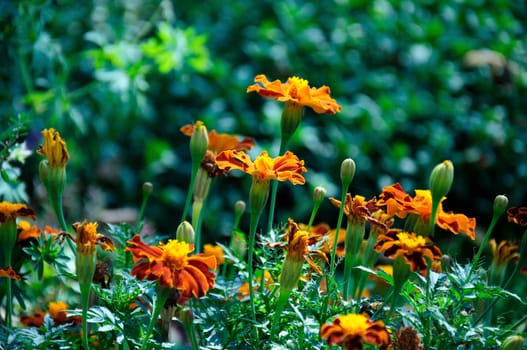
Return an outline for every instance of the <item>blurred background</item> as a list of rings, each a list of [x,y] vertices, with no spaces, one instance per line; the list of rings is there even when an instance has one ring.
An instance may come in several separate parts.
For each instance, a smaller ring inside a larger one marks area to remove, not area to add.
[[[65,206],[68,223],[85,219],[107,222],[133,221],[140,204],[142,183],[152,181],[155,189],[145,213],[154,231],[169,235],[175,234],[186,194],[190,170],[188,138],[179,132],[181,126],[202,119],[210,130],[255,138],[253,157],[265,149],[275,156],[278,151],[281,104],[244,91],[258,73],[283,81],[294,75],[307,79],[312,86],[330,85],[332,95],[343,107],[338,115],[318,115],[307,109],[290,146],[308,167],[306,187],[280,184],[276,220],[284,223],[289,216],[306,223],[310,216],[312,188],[322,184],[331,196],[339,196],[341,160],[352,156],[358,167],[349,192],[369,197],[379,194],[383,186],[399,181],[411,195],[414,189],[426,188],[432,167],[447,158],[455,164],[455,181],[444,208],[476,217],[480,235],[490,222],[494,196],[506,193],[512,206],[527,205],[527,162],[525,156],[527,137],[527,57],[526,38],[527,8],[524,1],[338,0],[298,1],[210,0],[206,2],[155,0],[30,0],[20,1],[0,0],[0,129],[3,143],[0,199],[29,201],[41,215],[40,220],[53,222],[37,172],[40,156],[33,153],[42,141],[40,130],[51,127],[58,129],[70,148]],[[203,226],[204,242],[226,241],[232,226],[234,201],[247,199],[250,177],[234,174],[214,181]],[[336,223],[338,210],[326,201],[315,222]],[[442,250],[453,254],[462,249],[472,255],[473,243],[449,247],[452,236],[444,234]],[[518,240],[520,231],[502,220],[495,235]],[[25,142],[25,149],[14,150],[7,143]]]

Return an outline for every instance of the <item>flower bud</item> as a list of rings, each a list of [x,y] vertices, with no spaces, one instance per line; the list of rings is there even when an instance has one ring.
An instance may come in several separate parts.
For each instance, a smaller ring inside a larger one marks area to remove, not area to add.
[[[243,260],[245,257],[247,250],[247,239],[244,233],[240,231],[234,231],[230,242],[229,249],[238,259]]]
[[[504,195],[497,195],[495,198],[493,206],[494,213],[497,215],[502,215],[500,214],[504,213],[508,206],[508,198]]]
[[[246,203],[244,201],[240,200],[238,200],[235,204],[234,208],[235,210],[235,214],[238,215],[242,215],[245,211],[246,207]]]
[[[150,182],[145,182],[142,187],[142,189],[143,197],[147,198],[148,197],[152,194],[154,187],[152,183]]]
[[[347,158],[342,162],[341,167],[340,177],[341,177],[342,184],[346,185],[346,186],[350,184],[353,179],[355,172],[356,168],[355,163],[352,158]]]
[[[500,350],[519,350],[523,348],[524,340],[522,336],[517,335],[514,335],[507,337],[502,344],[500,348]]]
[[[315,202],[315,203],[319,203],[323,201],[327,193],[326,189],[325,188],[321,186],[316,186],[313,192],[313,198]]]
[[[452,163],[450,160],[446,160],[441,163],[435,166],[431,173],[429,181],[429,185],[432,195],[433,200],[439,200],[443,197],[447,195],[451,188],[453,182],[454,174],[454,168]]]
[[[193,193],[193,197],[195,202],[203,202],[207,196],[209,191],[212,180],[207,171],[200,167],[196,175],[196,179],[194,185]]]
[[[190,149],[192,161],[200,163],[204,156],[206,152],[208,145],[208,134],[207,129],[203,122],[199,121],[196,121],[190,141]]]
[[[194,244],[195,233],[193,228],[191,224],[187,221],[183,221],[178,227],[176,233],[176,239],[181,242],[185,242],[189,244]]]

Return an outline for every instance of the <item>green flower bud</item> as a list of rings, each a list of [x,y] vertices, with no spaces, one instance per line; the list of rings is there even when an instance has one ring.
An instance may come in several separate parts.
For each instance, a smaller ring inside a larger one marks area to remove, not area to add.
[[[195,202],[203,202],[207,196],[209,191],[212,180],[207,171],[200,167],[197,172],[196,179],[194,184],[193,197]]]
[[[497,195],[494,200],[493,209],[495,213],[496,214],[500,215],[504,213],[508,206],[508,198],[504,195]]]
[[[145,182],[142,187],[143,195],[143,197],[147,198],[148,197],[152,194],[154,187],[152,183],[150,182]]]
[[[341,170],[340,174],[341,180],[344,185],[349,185],[353,179],[355,172],[356,168],[355,163],[352,158],[347,158],[342,162],[341,166]]]
[[[313,198],[315,202],[315,203],[319,203],[323,201],[324,200],[327,193],[326,189],[325,188],[321,186],[318,186],[314,188],[313,194]]]
[[[500,348],[500,350],[518,350],[522,349],[524,344],[524,340],[522,336],[517,335],[513,335],[506,338],[505,340],[502,344]]]
[[[244,213],[246,208],[246,204],[244,201],[240,200],[238,200],[235,204],[234,208],[235,210],[235,214],[240,216]]]
[[[191,224],[187,221],[183,221],[178,227],[176,233],[176,239],[181,242],[185,242],[189,244],[194,244],[195,234],[194,230]]]
[[[447,195],[451,188],[453,182],[454,174],[454,168],[452,162],[448,160],[446,160],[441,163],[435,166],[431,173],[429,182],[429,186],[431,191],[433,200],[440,200],[442,197]]]
[[[238,259],[243,260],[246,254],[247,250],[247,239],[244,233],[238,230],[235,230],[232,235],[229,247],[230,250]]]
[[[190,141],[190,150],[193,163],[195,162],[200,163],[204,156],[206,152],[208,145],[208,134],[207,129],[203,122],[199,121],[196,121]]]

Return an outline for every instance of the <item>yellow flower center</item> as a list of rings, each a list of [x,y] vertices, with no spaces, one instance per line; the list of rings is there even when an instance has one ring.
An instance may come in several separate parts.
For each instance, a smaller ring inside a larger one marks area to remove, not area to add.
[[[426,246],[426,240],[424,237],[409,233],[405,232],[400,232],[397,236],[402,245],[404,245],[408,250],[412,250],[417,248]]]
[[[185,242],[181,242],[176,240],[170,240],[163,248],[164,255],[163,256],[163,260],[172,268],[176,270],[182,270],[187,264],[187,258],[189,253],[193,250],[189,244]]]
[[[361,314],[347,314],[349,315],[340,316],[339,318],[340,322],[340,326],[344,329],[344,334],[350,336],[357,336],[364,337],[369,326],[367,322],[368,318]]]
[[[295,76],[290,78],[290,83],[288,92],[287,92],[290,97],[297,99],[301,99],[302,96],[299,95],[299,90],[300,90],[305,87],[309,87],[309,82],[306,80]]]

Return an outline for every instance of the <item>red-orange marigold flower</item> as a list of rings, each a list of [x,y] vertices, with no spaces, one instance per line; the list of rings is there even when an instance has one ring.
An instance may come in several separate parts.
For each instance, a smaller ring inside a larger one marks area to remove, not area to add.
[[[136,264],[130,272],[139,279],[144,279],[156,281],[162,286],[176,289],[180,292],[178,303],[181,304],[191,297],[197,298],[202,297],[207,293],[210,288],[213,288],[216,275],[209,270],[215,270],[217,266],[215,256],[193,255],[189,255],[194,249],[193,245],[175,240],[169,240],[166,244],[161,242],[158,246],[150,246],[141,241],[140,237],[137,235],[127,242],[131,245],[125,249],[130,251]]]
[[[433,262],[437,261],[441,258],[442,254],[439,248],[435,246],[431,239],[428,237],[418,235],[412,232],[400,231],[393,229],[388,231],[385,235],[380,235],[375,248],[378,252],[384,252],[385,257],[394,258],[398,255],[402,255],[410,266],[412,271],[424,271],[427,267],[427,257]]]
[[[219,154],[216,160],[218,167],[227,171],[236,170],[240,170],[252,176],[259,182],[264,182],[272,180],[284,181],[288,180],[293,184],[304,184],[305,180],[302,174],[308,170],[304,167],[304,161],[299,160],[298,157],[289,151],[282,156],[271,158],[265,150],[253,162],[246,153],[238,151],[226,151]]]
[[[363,344],[370,344],[378,346],[387,345],[390,343],[390,336],[384,324],[381,320],[373,321],[367,316],[363,314],[350,314],[337,317],[332,324],[323,324],[320,331],[322,339],[327,339],[329,345],[340,345],[343,349],[350,350],[359,350],[363,349]]]
[[[22,220],[18,223],[17,231],[18,229],[18,235],[17,240],[18,242],[30,239],[32,238],[37,239],[40,237],[40,230],[36,225],[32,225],[28,221]]]
[[[414,214],[420,217],[427,223],[430,219],[432,208],[432,200],[430,190],[415,190],[416,196],[412,197],[406,193],[400,184],[397,183],[384,188],[377,202],[377,206],[386,206],[386,211],[388,215],[394,215],[404,219],[409,214]],[[443,210],[442,203],[447,197],[443,197],[440,202],[437,210],[436,223],[442,229],[451,231],[453,234],[463,233],[467,234],[471,239],[475,240],[475,230],[476,222],[475,218],[470,218],[463,214],[458,214],[451,212],[446,212]]]
[[[0,278],[7,278],[15,280],[21,280],[21,276],[20,276],[15,272],[11,266],[7,266],[9,267],[0,268]]]
[[[508,221],[516,224],[523,227],[527,226],[527,207],[512,207],[507,210]]]
[[[307,80],[296,77],[291,77],[284,83],[278,80],[270,82],[265,75],[260,74],[255,77],[255,83],[247,88],[247,93],[255,91],[262,96],[268,98],[272,98],[280,102],[293,103],[308,107],[312,109],[319,114],[334,114],[341,111],[341,106],[337,104],[336,100],[330,97],[330,88],[326,86],[318,88],[310,87]]]

